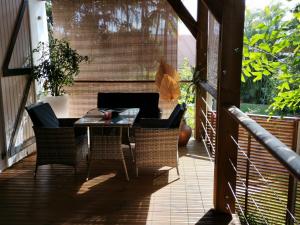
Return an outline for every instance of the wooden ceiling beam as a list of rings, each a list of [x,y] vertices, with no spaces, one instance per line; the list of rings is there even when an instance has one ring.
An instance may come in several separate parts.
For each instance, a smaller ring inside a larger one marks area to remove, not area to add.
[[[197,38],[198,29],[197,26],[197,22],[189,12],[181,1],[182,0],[168,0],[169,3],[172,7],[178,16],[186,26],[195,38]]]
[[[222,15],[223,1],[225,0],[200,0],[204,3],[202,4],[205,4],[208,9],[212,14],[218,22],[219,23],[221,24],[222,19]]]

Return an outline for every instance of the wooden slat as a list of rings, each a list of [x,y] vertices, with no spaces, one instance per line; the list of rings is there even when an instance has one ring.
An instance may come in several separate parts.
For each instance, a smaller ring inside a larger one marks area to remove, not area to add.
[[[47,165],[39,167],[37,178],[32,178],[35,164],[35,154],[29,157],[0,174],[0,214],[0,224],[11,225],[20,224],[24,225],[47,224],[91,224],[170,224],[195,224],[206,225],[211,224],[226,225],[231,222],[231,218],[211,210],[212,206],[213,166],[201,144],[191,140],[187,148],[181,148],[179,152],[180,160],[179,168],[181,176],[179,180],[175,169],[157,172],[156,175],[149,171],[141,171],[139,178],[135,178],[132,163],[128,160],[130,179],[128,183],[124,178],[121,162],[105,161],[95,161],[89,182],[85,180],[86,174],[86,165],[84,160],[79,166],[77,175],[75,176],[71,167],[56,165],[52,167]],[[130,159],[129,151],[125,151],[126,158]]]

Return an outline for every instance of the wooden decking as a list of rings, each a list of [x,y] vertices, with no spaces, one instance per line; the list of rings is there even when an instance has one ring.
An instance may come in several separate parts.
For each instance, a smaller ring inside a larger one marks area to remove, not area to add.
[[[29,157],[0,174],[0,224],[7,225],[29,224],[33,225],[84,224],[202,224],[223,224],[224,219],[219,220],[212,210],[213,176],[213,164],[208,157],[202,145],[191,140],[188,147],[180,149],[180,180],[175,169],[160,172],[154,175],[146,171],[141,173],[139,178],[134,177],[133,168],[129,168],[131,181],[126,182],[120,163],[102,162],[94,163],[89,181],[85,181],[86,171],[85,161],[82,163],[75,177],[73,171],[70,167],[56,165],[52,166],[41,166],[36,179],[32,178],[35,162],[35,155]]]

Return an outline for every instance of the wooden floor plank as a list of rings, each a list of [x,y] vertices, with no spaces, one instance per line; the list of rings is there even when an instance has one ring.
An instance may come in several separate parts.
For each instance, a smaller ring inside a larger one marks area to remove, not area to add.
[[[139,178],[134,178],[134,168],[130,166],[129,171],[131,180],[127,182],[122,171],[121,163],[115,162],[97,162],[93,164],[90,180],[85,182],[86,170],[86,165],[83,161],[75,177],[72,168],[58,165],[39,167],[37,178],[33,179],[33,172],[35,164],[35,155],[28,157],[0,174],[0,225],[9,225],[27,224],[34,225],[47,225],[70,224],[74,225],[85,224],[175,224],[214,224],[213,216],[209,216],[212,206],[213,174],[213,164],[208,157],[202,145],[192,140],[187,147],[180,149],[180,180],[174,169],[153,174],[142,170]]]

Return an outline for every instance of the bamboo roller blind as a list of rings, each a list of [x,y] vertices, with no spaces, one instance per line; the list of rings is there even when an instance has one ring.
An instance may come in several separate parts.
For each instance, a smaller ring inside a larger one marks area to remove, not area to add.
[[[209,13],[209,18],[208,37],[208,41],[207,62],[207,82],[216,89],[217,89],[218,66],[219,45],[220,33],[220,27],[219,23],[215,20],[211,13]]]
[[[116,80],[154,80],[159,60],[163,58],[170,64],[177,68],[177,18],[175,13],[166,0],[85,0],[78,0],[74,1],[64,0],[53,0],[54,35],[59,38],[65,38],[69,40],[71,45],[81,54],[89,56],[90,62],[87,64],[82,64],[80,68],[81,71],[75,80],[95,80],[99,81],[107,80],[111,81]]]

